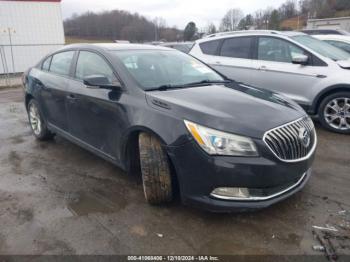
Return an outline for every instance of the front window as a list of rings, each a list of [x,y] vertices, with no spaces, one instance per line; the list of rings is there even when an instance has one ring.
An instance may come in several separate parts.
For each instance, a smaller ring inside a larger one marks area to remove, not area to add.
[[[305,35],[298,35],[292,37],[293,40],[305,46],[318,53],[335,61],[343,60],[347,60],[350,59],[350,54],[344,51],[325,42],[309,36]]]
[[[103,58],[99,55],[98,54],[86,51],[80,51],[77,63],[75,77],[81,80],[88,76],[95,75],[101,75],[107,77],[111,83],[115,80],[114,73],[113,75],[113,71],[111,68]]]
[[[277,62],[292,63],[293,57],[300,55],[308,55],[302,49],[298,47],[293,44],[281,39],[270,37],[260,37],[258,44],[258,60],[271,61]]]
[[[149,50],[134,50],[130,51],[112,51],[122,62],[128,71],[144,90],[149,90],[166,85],[169,86],[179,86],[188,85],[192,83],[204,81],[224,81],[223,77],[196,59],[188,55],[175,51]]]

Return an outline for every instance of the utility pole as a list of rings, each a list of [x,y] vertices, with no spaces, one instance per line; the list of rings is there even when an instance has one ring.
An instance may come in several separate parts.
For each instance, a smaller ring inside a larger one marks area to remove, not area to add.
[[[15,73],[15,68],[14,59],[13,50],[12,39],[11,30],[12,30],[9,26],[8,28],[8,32],[10,47],[11,51],[12,65],[13,73]]]
[[[297,26],[297,31],[299,31],[300,19],[300,15],[298,15]]]

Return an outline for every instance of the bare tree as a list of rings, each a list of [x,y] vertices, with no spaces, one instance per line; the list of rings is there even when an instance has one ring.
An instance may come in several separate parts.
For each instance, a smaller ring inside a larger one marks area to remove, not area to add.
[[[297,9],[297,5],[296,0],[289,0],[284,3],[284,5],[283,3],[279,9],[279,14],[282,19],[285,19],[293,17],[297,15],[298,13]]]
[[[164,30],[166,27],[166,22],[164,18],[160,17],[157,17],[153,19],[154,28],[155,36],[154,40],[157,41],[163,38],[162,34]]]
[[[233,8],[233,9],[228,10],[224,17],[222,18],[220,27],[220,31],[232,31],[236,30],[239,22],[244,16],[244,15],[241,9],[237,9]]]
[[[204,30],[204,33],[209,34],[213,34],[217,32],[216,26],[212,23],[208,23],[208,25],[204,28],[203,32]]]

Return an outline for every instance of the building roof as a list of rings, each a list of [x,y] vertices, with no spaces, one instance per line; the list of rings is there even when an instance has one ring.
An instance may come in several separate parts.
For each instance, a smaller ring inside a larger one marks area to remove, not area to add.
[[[335,17],[333,18],[316,19],[308,19],[308,22],[325,21],[329,21],[338,20],[350,20],[350,17]]]

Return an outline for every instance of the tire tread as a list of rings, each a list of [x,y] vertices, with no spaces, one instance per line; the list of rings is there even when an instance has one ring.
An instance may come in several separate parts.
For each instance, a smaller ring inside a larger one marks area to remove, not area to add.
[[[155,137],[149,134],[145,133],[141,133],[139,137],[140,163],[145,197],[147,201],[151,204],[159,204],[171,201],[172,199],[172,183],[170,169],[166,153],[165,153],[159,140]]]

